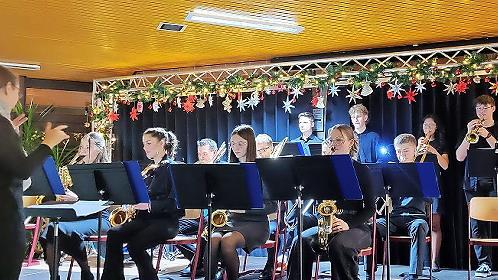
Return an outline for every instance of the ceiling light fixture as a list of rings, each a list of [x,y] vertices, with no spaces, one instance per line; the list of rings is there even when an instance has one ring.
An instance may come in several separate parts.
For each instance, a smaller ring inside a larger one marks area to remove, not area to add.
[[[4,62],[0,62],[0,65],[3,66],[7,68],[25,70],[40,70],[41,68],[41,66],[37,64],[30,64],[18,63]]]
[[[263,30],[276,32],[296,34],[301,33],[305,28],[299,25],[298,25],[294,18],[284,14],[277,16],[268,15],[266,14],[227,10],[215,8],[198,7],[188,13],[185,20],[192,22],[205,23],[224,26],[230,26],[243,28]]]

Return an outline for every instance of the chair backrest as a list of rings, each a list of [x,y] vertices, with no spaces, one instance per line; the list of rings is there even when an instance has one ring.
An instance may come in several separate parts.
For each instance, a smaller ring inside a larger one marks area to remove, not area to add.
[[[185,209],[185,216],[182,218],[187,219],[197,219],[199,218],[201,214],[201,210],[199,209]]]
[[[493,222],[498,222],[498,197],[475,197],[470,200],[469,206],[469,217],[477,220]]]

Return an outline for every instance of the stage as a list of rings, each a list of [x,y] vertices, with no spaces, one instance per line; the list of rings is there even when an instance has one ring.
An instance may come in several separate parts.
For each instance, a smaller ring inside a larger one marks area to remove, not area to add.
[[[174,261],[167,261],[165,260],[161,266],[161,271],[159,275],[159,279],[189,279],[184,277],[179,277],[178,273],[170,273],[166,274],[165,270],[172,271],[182,269],[188,262],[184,259],[178,259]],[[38,265],[23,268],[20,279],[22,280],[49,279],[48,266],[43,263]],[[467,271],[448,269],[444,269],[440,272],[433,274],[434,279],[440,279],[444,280],[448,279],[455,280],[460,280],[467,279]],[[248,269],[255,269],[262,268],[267,258],[259,257],[250,257],[248,261]],[[392,268],[392,275],[391,279],[403,279],[399,275],[404,272],[408,271],[408,266],[394,265]],[[126,265],[125,271],[126,279],[132,279],[137,276],[137,272],[135,268],[132,264]],[[69,266],[69,262],[65,261],[60,268],[62,280],[66,279]],[[80,279],[78,265],[74,266],[71,279]],[[320,271],[325,272],[329,269],[330,265],[328,262],[322,262],[320,266]],[[255,273],[239,278],[247,280],[259,278],[257,273]],[[360,266],[360,279],[365,279],[365,273],[363,270],[363,266]],[[382,268],[380,266],[376,275],[376,279],[381,279]],[[494,272],[492,277],[481,279],[498,279],[498,272]],[[92,272],[96,275],[95,265],[92,265]],[[424,270],[424,275],[428,275],[428,270]],[[330,279],[324,275],[323,275],[322,279]],[[421,279],[428,279],[428,277],[424,278],[418,278]],[[243,259],[241,259],[241,264],[243,263]]]

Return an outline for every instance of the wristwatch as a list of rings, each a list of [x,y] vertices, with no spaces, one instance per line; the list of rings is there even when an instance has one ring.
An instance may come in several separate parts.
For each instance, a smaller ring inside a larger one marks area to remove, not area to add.
[[[488,131],[488,135],[484,138],[487,139],[493,135],[489,132]]]

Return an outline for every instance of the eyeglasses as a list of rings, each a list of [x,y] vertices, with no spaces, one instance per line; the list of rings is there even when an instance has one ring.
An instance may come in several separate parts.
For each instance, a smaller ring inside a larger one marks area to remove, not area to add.
[[[476,106],[475,109],[479,111],[483,111],[491,108],[495,106]]]
[[[256,151],[259,153],[265,152],[271,149],[273,147],[269,146],[266,146],[268,147],[261,148]]]
[[[327,139],[326,141],[327,145],[335,144],[342,145],[346,140],[342,138],[338,138],[334,139]]]

